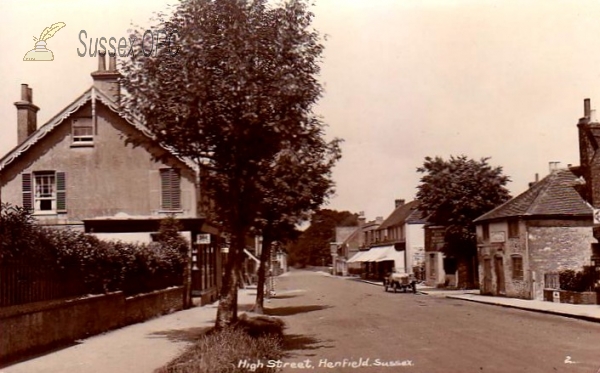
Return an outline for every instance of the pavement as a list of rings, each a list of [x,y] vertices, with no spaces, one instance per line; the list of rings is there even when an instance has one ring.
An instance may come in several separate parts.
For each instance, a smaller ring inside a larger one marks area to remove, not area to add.
[[[151,373],[176,357],[190,344],[192,339],[214,325],[218,303],[195,307],[153,319],[78,341],[73,345],[2,368],[0,373],[98,373],[102,372],[123,373]],[[432,297],[442,297],[551,314],[597,322],[600,322],[600,305],[577,305],[487,296],[480,295],[473,291],[449,290],[430,288],[418,285],[418,294],[428,295]],[[239,290],[239,310],[244,311],[249,309],[254,303],[257,290],[251,288]],[[383,286],[380,282],[366,281],[351,277],[338,277],[322,272],[323,276],[337,277],[341,280],[367,282],[377,286]],[[286,273],[280,277],[288,277]]]
[[[52,373],[150,373],[164,365],[182,353],[186,347],[190,345],[193,338],[198,336],[214,325],[218,303],[195,307],[152,319],[142,323],[135,324],[78,341],[73,345],[2,368],[0,373],[33,373],[37,372]],[[238,294],[238,307],[240,311],[248,310],[254,303],[257,289],[241,289]]]
[[[600,305],[580,305],[534,300],[530,300],[483,295],[477,290],[451,290],[447,289],[430,287],[419,284],[417,287],[417,292],[424,295],[449,298],[486,304],[530,311],[556,315],[595,322],[600,322]],[[347,279],[369,283],[378,286],[383,286],[381,282],[348,277]]]

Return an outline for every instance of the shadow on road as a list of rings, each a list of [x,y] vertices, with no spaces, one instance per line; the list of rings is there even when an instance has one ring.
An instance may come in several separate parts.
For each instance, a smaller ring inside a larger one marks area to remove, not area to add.
[[[169,340],[173,342],[194,342],[198,340],[210,330],[213,328],[211,327],[191,327],[193,328],[181,329],[175,329],[163,331],[155,332],[150,335],[165,337]]]
[[[299,296],[303,294],[286,294],[284,295],[279,295],[271,296],[270,299],[286,299],[298,297]]]
[[[332,307],[331,306],[315,305],[308,305],[306,306],[297,306],[281,307],[270,309],[265,309],[265,314],[271,316],[289,316],[309,312],[327,309]]]
[[[295,356],[296,354],[292,353],[292,351],[300,351],[319,350],[325,348],[333,348],[333,345],[325,345],[325,343],[332,341],[323,341],[315,338],[311,336],[300,335],[296,334],[284,335],[283,348],[285,352],[285,357],[288,358]],[[308,356],[315,356],[315,354],[302,354]]]

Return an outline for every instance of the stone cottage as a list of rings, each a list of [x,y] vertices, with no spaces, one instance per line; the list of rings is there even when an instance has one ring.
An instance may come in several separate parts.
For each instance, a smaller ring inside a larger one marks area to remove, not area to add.
[[[545,275],[565,269],[579,270],[590,263],[591,251],[591,244],[595,242],[592,231],[592,209],[576,189],[582,182],[570,169],[557,170],[533,185],[528,190],[475,220],[477,230],[480,288],[482,294],[497,295],[517,298],[542,300],[545,286]]]
[[[553,171],[547,177],[532,184],[527,191],[475,220],[478,240],[479,269],[482,293],[529,299],[543,299],[543,288],[550,286],[544,282],[551,279],[545,275],[568,269],[579,271],[585,266],[595,265],[600,270],[599,230],[600,184],[600,124],[593,118],[589,99],[584,99],[584,115],[577,124],[578,130],[580,166]]]

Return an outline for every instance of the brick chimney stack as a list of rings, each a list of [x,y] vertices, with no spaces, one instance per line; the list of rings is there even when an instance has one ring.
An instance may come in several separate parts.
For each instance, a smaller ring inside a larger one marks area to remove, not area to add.
[[[403,199],[396,199],[395,202],[395,208],[397,208],[404,205],[405,204],[405,200]]]
[[[101,91],[110,98],[113,102],[118,103],[120,99],[120,85],[119,81],[120,75],[116,66],[116,54],[111,52],[109,55],[108,71],[106,68],[106,51],[98,51],[98,70],[92,73],[91,75],[94,81],[94,87]]]
[[[18,145],[22,144],[37,128],[37,113],[40,108],[33,104],[32,95],[32,89],[26,84],[21,84],[21,100],[13,104],[17,107],[17,137]]]
[[[598,152],[600,145],[600,123],[595,122],[593,116],[593,111],[591,108],[590,99],[586,98],[584,101],[584,116],[580,118],[577,125],[578,129],[580,158],[579,176],[582,176],[586,182],[585,198],[593,207],[600,208],[600,152]]]

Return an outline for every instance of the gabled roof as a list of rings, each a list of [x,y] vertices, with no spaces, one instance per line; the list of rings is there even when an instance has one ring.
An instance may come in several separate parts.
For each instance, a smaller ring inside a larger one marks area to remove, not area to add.
[[[422,213],[417,209],[420,203],[417,199],[408,203],[402,205],[396,208],[382,223],[377,229],[388,229],[386,228],[402,225],[406,223],[413,224],[424,224],[425,222],[422,217]]]
[[[571,170],[563,169],[554,171],[543,179],[533,185],[526,191],[489,212],[481,216],[473,221],[478,222],[515,217],[571,217],[592,218],[592,208],[581,196],[574,187],[583,183]]]
[[[144,126],[140,120],[130,118],[125,115],[123,111],[119,109],[118,105],[107,96],[100,90],[92,86],[60,112],[39,128],[24,141],[0,159],[0,172],[5,168],[56,128],[65,120],[87,103],[91,101],[93,104],[97,99],[112,111],[117,114],[144,135],[150,139],[155,140],[155,138],[149,129]],[[197,169],[196,165],[189,160],[179,156],[170,148],[161,145],[161,147],[168,151],[191,168],[195,170]]]

